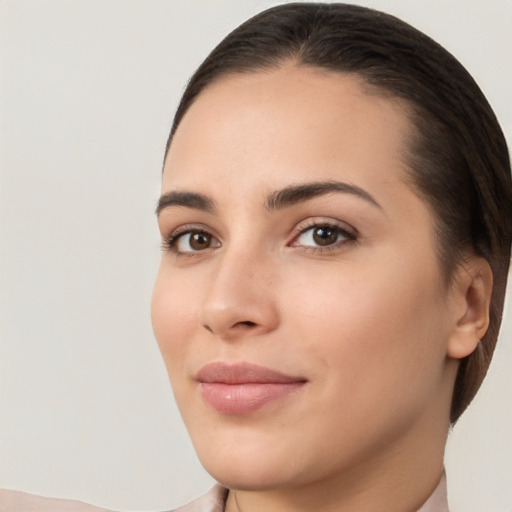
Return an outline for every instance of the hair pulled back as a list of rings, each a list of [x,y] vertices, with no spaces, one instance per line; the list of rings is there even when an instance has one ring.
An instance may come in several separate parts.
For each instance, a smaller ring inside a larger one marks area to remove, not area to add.
[[[181,120],[197,96],[212,82],[228,74],[254,72],[278,67],[289,60],[301,65],[357,75],[372,93],[400,100],[406,107],[416,131],[410,137],[407,159],[411,172],[411,180],[418,192],[431,207],[436,219],[438,249],[441,266],[449,283],[455,269],[469,253],[484,257],[492,267],[494,283],[490,309],[490,327],[473,353],[461,361],[455,385],[451,414],[453,424],[475,396],[487,371],[495,347],[502,314],[512,238],[512,190],[509,155],[505,139],[493,111],[478,86],[462,65],[448,52],[425,34],[393,16],[367,8],[346,4],[291,3],[269,9],[251,18],[228,35],[210,54],[191,78],[178,107],[167,144],[166,154]]]

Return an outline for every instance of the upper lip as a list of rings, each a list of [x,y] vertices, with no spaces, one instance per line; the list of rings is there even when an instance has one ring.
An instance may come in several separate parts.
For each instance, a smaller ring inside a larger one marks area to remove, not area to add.
[[[291,376],[266,367],[245,362],[231,364],[223,362],[214,362],[206,365],[200,369],[196,376],[197,381],[204,383],[241,384],[258,383],[288,383],[307,382],[304,377]]]

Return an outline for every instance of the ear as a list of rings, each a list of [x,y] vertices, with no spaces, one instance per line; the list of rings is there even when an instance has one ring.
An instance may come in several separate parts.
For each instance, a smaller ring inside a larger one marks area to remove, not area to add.
[[[457,311],[456,323],[448,344],[448,356],[457,359],[461,359],[471,354],[476,348],[481,339],[486,333],[489,323],[489,311],[493,281],[492,271],[488,262],[482,257],[472,257],[469,261],[464,263],[457,272],[453,286],[456,295]]]

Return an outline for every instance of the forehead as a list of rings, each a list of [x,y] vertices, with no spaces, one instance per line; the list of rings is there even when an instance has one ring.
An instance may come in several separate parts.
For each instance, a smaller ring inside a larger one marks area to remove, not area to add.
[[[340,179],[340,171],[348,180],[373,181],[372,173],[378,172],[381,179],[402,176],[406,167],[404,161],[408,136],[412,129],[405,108],[401,103],[369,92],[357,76],[289,64],[278,69],[254,73],[228,75],[210,85],[197,98],[183,118],[174,136],[164,167],[164,188],[194,184],[206,180],[213,186],[211,180],[239,177],[241,182],[260,180],[267,182],[292,181],[298,182],[316,179]]]

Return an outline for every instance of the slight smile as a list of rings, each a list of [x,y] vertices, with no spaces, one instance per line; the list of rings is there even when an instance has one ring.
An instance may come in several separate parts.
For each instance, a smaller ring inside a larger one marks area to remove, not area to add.
[[[296,391],[306,384],[307,380],[302,377],[290,376],[268,368],[248,363],[229,364],[222,362],[215,362],[205,366],[198,372],[196,379],[200,384],[202,395],[208,404],[221,414],[236,415],[248,414],[261,408],[268,403],[288,395]]]

